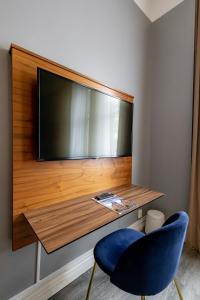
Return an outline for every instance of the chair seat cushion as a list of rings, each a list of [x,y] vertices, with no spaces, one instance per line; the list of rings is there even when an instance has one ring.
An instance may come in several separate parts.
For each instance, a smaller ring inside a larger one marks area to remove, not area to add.
[[[126,229],[121,229],[114,232],[108,235],[99,241],[96,245],[94,249],[94,256],[97,263],[102,270],[110,276],[114,270],[117,263],[120,257],[127,248],[135,241],[139,239],[144,236],[144,234],[140,232],[133,230],[134,229],[124,228]]]

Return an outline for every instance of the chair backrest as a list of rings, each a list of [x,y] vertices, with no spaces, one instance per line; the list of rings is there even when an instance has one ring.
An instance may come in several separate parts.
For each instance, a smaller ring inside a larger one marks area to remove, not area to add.
[[[135,242],[126,250],[120,258],[116,267],[111,277],[111,282],[123,290],[136,295],[154,295],[162,291],[173,279],[176,273],[179,263],[188,224],[188,215],[184,212],[178,212],[169,218],[162,227],[146,235]]]

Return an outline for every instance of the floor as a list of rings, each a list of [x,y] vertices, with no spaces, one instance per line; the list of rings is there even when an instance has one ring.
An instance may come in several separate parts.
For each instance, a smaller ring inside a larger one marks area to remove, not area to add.
[[[177,276],[181,290],[185,300],[200,300],[200,255],[196,252],[190,249],[185,248],[182,257],[181,262]],[[95,274],[95,278],[93,282],[92,290],[90,300],[139,300],[141,297],[134,296],[126,293],[120,290],[116,287],[110,283],[108,275],[106,275],[98,268]],[[68,286],[52,297],[48,300],[84,300],[85,298],[86,291],[90,276],[90,270],[78,278]],[[161,293],[153,297],[147,297],[148,300],[178,300],[179,298],[177,295],[175,287],[172,283]]]

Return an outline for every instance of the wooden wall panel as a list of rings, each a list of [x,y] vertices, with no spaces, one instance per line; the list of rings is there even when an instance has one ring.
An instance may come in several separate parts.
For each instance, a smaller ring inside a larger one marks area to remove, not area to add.
[[[35,237],[22,214],[33,208],[38,208],[70,199],[109,188],[131,183],[131,157],[94,159],[88,160],[54,161],[48,162],[40,162],[36,161],[36,152],[35,145],[36,141],[35,124],[35,107],[37,99],[36,95],[37,73],[37,66],[45,69],[102,91],[130,102],[133,102],[133,97],[124,93],[110,88],[98,82],[39,56],[16,45],[12,45],[11,49],[12,63],[12,88],[13,110],[13,250],[18,249],[35,241]]]

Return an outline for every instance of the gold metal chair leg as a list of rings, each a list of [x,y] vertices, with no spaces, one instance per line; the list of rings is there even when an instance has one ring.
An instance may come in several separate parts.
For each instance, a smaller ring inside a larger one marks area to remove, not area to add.
[[[181,291],[178,284],[176,279],[174,279],[174,283],[176,287],[179,297],[180,300],[184,300],[183,295],[182,297]]]
[[[145,300],[145,296],[141,296],[141,300]]]
[[[96,262],[95,262],[93,267],[90,279],[87,291],[86,300],[89,300],[90,293],[93,279],[96,267]]]

